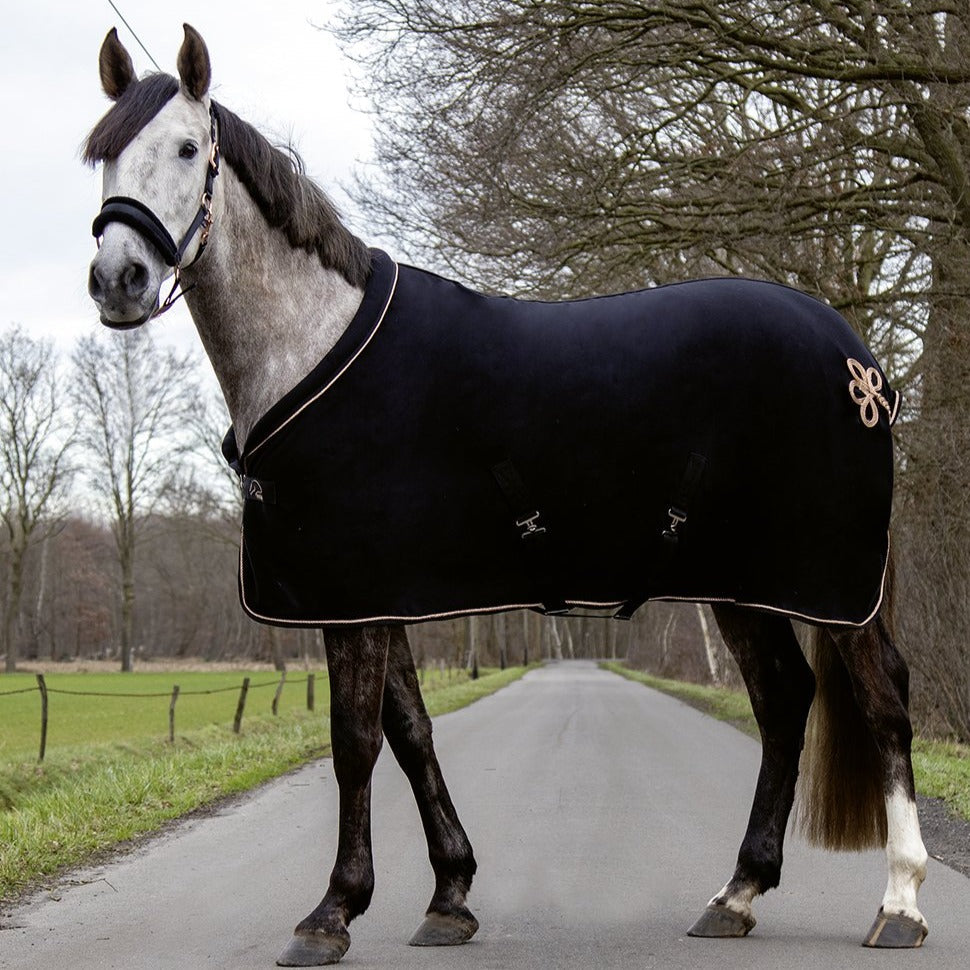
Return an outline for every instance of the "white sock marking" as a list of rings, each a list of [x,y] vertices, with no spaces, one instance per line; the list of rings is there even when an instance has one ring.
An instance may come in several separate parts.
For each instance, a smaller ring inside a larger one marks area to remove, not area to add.
[[[901,789],[897,788],[886,800],[888,835],[886,849],[889,873],[888,885],[882,904],[884,912],[904,915],[926,925],[926,921],[917,907],[917,892],[925,877],[928,856],[922,841],[915,802]]]

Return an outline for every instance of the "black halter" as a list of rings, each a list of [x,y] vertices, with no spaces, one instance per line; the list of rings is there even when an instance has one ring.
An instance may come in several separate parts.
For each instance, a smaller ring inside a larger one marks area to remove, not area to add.
[[[181,281],[182,259],[195,233],[200,232],[198,249],[189,266],[197,262],[206,247],[212,224],[212,199],[214,183],[219,173],[220,159],[217,125],[217,112],[215,104],[210,104],[210,126],[211,146],[205,182],[198,211],[180,243],[176,243],[164,224],[148,206],[134,198],[119,196],[110,197],[103,202],[102,209],[92,224],[92,233],[99,241],[106,226],[112,222],[120,222],[132,228],[155,246],[168,266],[174,267],[174,284],[167,298],[152,313],[153,318],[168,310],[185,291],[175,296]]]

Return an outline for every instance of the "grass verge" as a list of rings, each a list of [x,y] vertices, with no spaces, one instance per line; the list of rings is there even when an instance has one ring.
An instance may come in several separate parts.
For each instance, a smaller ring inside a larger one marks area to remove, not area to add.
[[[233,794],[244,791],[329,752],[329,723],[324,713],[303,711],[247,717],[238,737],[228,724],[212,725],[178,733],[174,746],[159,738],[140,737],[123,742],[86,744],[55,748],[43,764],[22,760],[0,763],[0,901],[9,901],[61,871],[94,860],[99,854],[129,840],[158,830],[170,821]],[[429,676],[422,688],[428,708],[433,716],[457,709],[501,688],[524,673],[525,667],[485,672],[474,682],[465,676]]]
[[[729,723],[755,738],[761,738],[746,692],[661,678],[642,671],[627,668],[624,664],[612,661],[603,663],[603,667],[629,679],[676,697],[693,707],[715,718]]]
[[[952,742],[916,738],[913,743],[912,756],[917,790],[923,795],[942,799],[950,812],[970,822],[970,746]],[[741,691],[669,680],[626,668],[622,663],[606,662],[603,667],[625,677],[676,697],[709,715],[731,724],[755,738],[760,737],[747,694]]]

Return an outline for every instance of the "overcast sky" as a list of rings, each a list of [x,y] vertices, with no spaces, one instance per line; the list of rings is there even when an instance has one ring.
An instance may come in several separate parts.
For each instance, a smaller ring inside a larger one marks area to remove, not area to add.
[[[155,69],[106,0],[32,0],[5,5],[3,55],[0,59],[2,103],[2,231],[0,249],[0,328],[18,322],[31,333],[51,337],[60,351],[68,351],[79,335],[101,325],[86,291],[87,267],[96,247],[89,228],[101,204],[100,172],[87,169],[79,160],[79,148],[87,132],[110,105],[100,89],[97,60],[104,34],[115,25],[140,74]],[[312,26],[326,23],[333,5],[327,0],[169,0],[114,0],[162,69],[173,74],[184,21],[193,25],[206,40],[213,66],[213,91],[218,100],[277,141],[291,140],[304,157],[308,173],[327,189],[345,211],[348,205],[338,188],[371,153],[368,116],[350,106],[347,85],[352,66],[343,59],[329,35]],[[150,326],[167,341],[183,349],[193,346],[203,355],[188,314],[180,306]],[[353,227],[367,241],[366,227]]]

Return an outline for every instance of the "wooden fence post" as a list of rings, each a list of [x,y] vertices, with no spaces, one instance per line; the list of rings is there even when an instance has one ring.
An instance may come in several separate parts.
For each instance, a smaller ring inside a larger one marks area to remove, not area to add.
[[[315,707],[315,674],[311,672],[312,673],[308,673],[307,686],[307,709],[312,712]]]
[[[38,673],[36,677],[41,697],[41,734],[39,754],[38,762],[43,762],[45,757],[46,749],[48,726],[48,694],[44,675]]]
[[[278,716],[278,708],[279,702],[286,680],[286,671],[284,670],[281,674],[281,678],[275,692],[271,707],[273,716]]]
[[[179,685],[174,685],[171,697],[169,709],[169,741],[174,744],[175,738],[175,707],[179,695],[180,689]]]
[[[245,676],[241,688],[235,716],[233,729],[236,734],[240,733],[242,720],[247,696],[250,683],[250,678]]]

